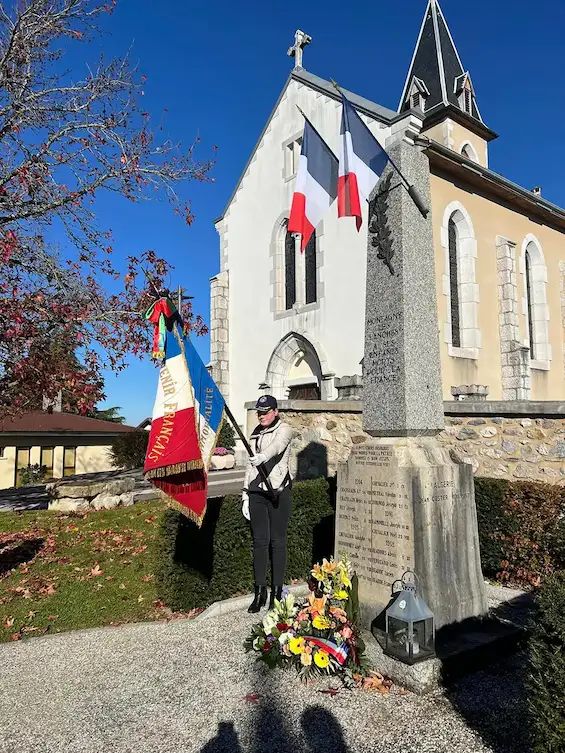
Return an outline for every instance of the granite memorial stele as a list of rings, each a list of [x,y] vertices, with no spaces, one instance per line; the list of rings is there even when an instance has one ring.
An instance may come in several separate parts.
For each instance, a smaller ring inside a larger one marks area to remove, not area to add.
[[[389,163],[375,189],[370,204],[368,240],[363,402],[363,426],[372,439],[353,448],[348,461],[339,467],[338,478],[335,554],[347,553],[358,575],[362,625],[367,628],[390,602],[392,586],[408,569],[417,573],[422,596],[434,614],[437,629],[487,612],[486,590],[481,570],[472,466],[454,460],[436,437],[444,425],[431,212],[425,219]],[[429,162],[419,147],[400,141],[389,149],[390,156],[427,205],[431,207]]]

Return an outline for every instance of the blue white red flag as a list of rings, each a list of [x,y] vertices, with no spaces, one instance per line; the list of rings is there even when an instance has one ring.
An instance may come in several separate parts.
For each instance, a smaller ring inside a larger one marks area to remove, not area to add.
[[[389,158],[386,152],[362,120],[348,99],[342,94],[341,144],[339,166],[338,191],[338,217],[355,216],[358,231],[362,223],[361,200],[368,200],[386,165]]]
[[[224,416],[224,399],[189,338],[184,336],[178,323],[174,322],[166,334],[165,349],[165,358],[161,367],[145,464],[145,476],[156,486],[186,515],[200,526],[206,510],[207,490],[207,476],[211,458]]]
[[[304,250],[313,232],[320,222],[324,214],[336,198],[337,194],[338,161],[334,154],[310,122],[306,119],[305,124],[300,157],[288,226],[288,232],[301,233],[301,250]]]

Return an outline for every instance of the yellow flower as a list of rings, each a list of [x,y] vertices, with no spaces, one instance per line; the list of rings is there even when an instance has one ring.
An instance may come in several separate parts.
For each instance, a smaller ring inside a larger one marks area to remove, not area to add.
[[[326,651],[319,649],[314,656],[314,660],[317,666],[323,669],[327,667],[329,663],[329,655]]]
[[[337,563],[329,561],[328,562],[325,558],[323,561],[322,568],[323,572],[330,574],[334,572],[337,566]]]
[[[329,628],[330,622],[325,616],[319,614],[314,617],[313,622],[313,627],[319,630],[323,630]]]
[[[348,598],[348,593],[344,590],[340,590],[334,593],[334,598],[338,600],[347,600]]]
[[[345,587],[350,589],[352,586],[351,580],[349,578],[346,572],[341,573],[341,582]]]
[[[312,654],[310,653],[303,652],[300,657],[300,660],[303,666],[311,666],[312,660]]]
[[[289,649],[293,654],[298,655],[302,653],[304,646],[304,638],[300,637],[294,637],[289,641],[287,645],[288,645]]]

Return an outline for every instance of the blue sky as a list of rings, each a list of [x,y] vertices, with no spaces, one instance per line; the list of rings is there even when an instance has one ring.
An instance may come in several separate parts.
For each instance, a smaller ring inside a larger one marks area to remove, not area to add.
[[[108,57],[130,49],[146,79],[144,108],[157,118],[166,107],[166,130],[173,139],[190,143],[197,134],[201,139],[198,155],[203,160],[211,157],[213,144],[218,146],[215,183],[186,185],[183,193],[191,199],[197,222],[189,229],[165,204],[131,205],[111,197],[97,203],[100,226],[113,228],[117,252],[122,255],[152,248],[176,266],[174,284],[180,283],[194,295],[194,309],[209,320],[209,278],[219,270],[219,242],[212,222],[220,215],[293,64],[286,52],[298,27],[313,36],[313,43],[305,50],[304,67],[319,76],[336,79],[342,86],[396,110],[427,1],[407,0],[403,3],[315,0],[303,4],[220,0],[196,5],[182,0],[120,0],[114,15],[104,20],[105,36],[89,47],[79,45],[72,60],[95,58],[100,45]],[[465,67],[470,70],[483,120],[501,136],[490,147],[490,168],[525,187],[542,186],[544,197],[565,207],[562,136],[565,102],[561,73],[564,63],[562,37],[565,24],[565,3],[561,0],[444,0],[441,4]],[[120,376],[106,375],[107,405],[120,405],[129,423],[135,424],[151,413],[157,381],[153,365],[134,361]],[[209,337],[196,342],[203,359],[208,360]]]

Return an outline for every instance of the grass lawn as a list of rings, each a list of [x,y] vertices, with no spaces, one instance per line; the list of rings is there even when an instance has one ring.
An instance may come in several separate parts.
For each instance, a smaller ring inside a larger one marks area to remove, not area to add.
[[[128,622],[171,618],[171,612],[158,599],[154,583],[154,567],[158,532],[165,505],[161,502],[150,502],[108,511],[94,511],[83,514],[57,514],[47,511],[15,513],[0,512],[0,642],[23,639],[42,634]]]

